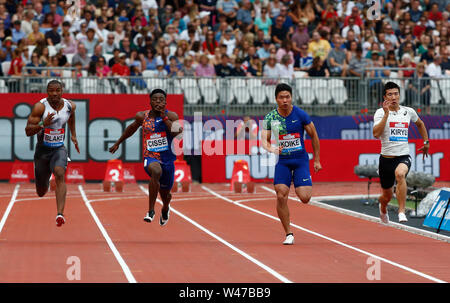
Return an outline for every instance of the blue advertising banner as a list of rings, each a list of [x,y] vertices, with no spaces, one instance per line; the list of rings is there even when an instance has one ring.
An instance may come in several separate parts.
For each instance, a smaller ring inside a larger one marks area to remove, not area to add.
[[[441,223],[440,229],[443,230],[450,231],[450,209],[446,209],[450,196],[450,192],[442,189],[437,197],[435,202],[426,217],[423,224],[425,226],[437,229],[442,219],[442,225]],[[444,217],[443,221],[442,218],[445,214],[445,219]]]
[[[322,117],[316,116],[310,116],[314,124],[320,139],[360,140],[377,140],[372,136],[373,122],[373,116],[363,115],[357,115],[353,116],[326,116]],[[201,116],[197,117],[198,123],[200,127],[194,127],[195,116],[185,116],[184,119],[189,124],[185,128],[185,132],[190,132],[191,137],[196,137],[193,133],[203,130],[202,135],[204,139],[212,139],[212,135],[216,140],[225,139],[234,139],[234,132],[226,133],[227,123],[237,121],[243,118],[238,116],[228,116],[218,115],[216,116]],[[422,116],[420,117],[426,126],[430,140],[439,139],[450,139],[450,114],[443,116]],[[412,122],[408,134],[409,139],[422,139],[415,124]],[[258,125],[259,132],[264,116],[250,116]]]

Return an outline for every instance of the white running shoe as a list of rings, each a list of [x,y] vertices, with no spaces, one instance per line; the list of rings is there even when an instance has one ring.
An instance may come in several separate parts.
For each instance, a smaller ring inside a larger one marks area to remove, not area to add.
[[[290,245],[294,244],[294,237],[292,233],[290,233],[286,235],[286,238],[284,242],[283,241],[283,245]]]
[[[387,210],[386,213],[382,213],[381,208],[381,204],[379,204],[379,209],[381,222],[385,224],[389,224],[389,216]]]
[[[155,211],[153,210],[149,212],[148,212],[144,218],[144,222],[145,221],[149,223],[153,221],[155,215]]]
[[[401,212],[399,213],[398,214],[398,219],[400,223],[402,222],[406,222],[408,221],[406,216],[405,213]]]

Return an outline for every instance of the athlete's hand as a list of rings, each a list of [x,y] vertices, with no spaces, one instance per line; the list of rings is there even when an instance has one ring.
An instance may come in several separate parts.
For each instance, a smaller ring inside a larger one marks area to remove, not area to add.
[[[78,153],[80,153],[80,152],[77,139],[76,136],[71,136],[71,140],[73,143]]]
[[[165,107],[163,106],[158,106],[154,109],[157,115],[162,118],[166,115],[165,111]]]
[[[385,114],[389,114],[389,106],[391,103],[391,101],[385,100],[382,105],[382,107],[384,111]]]
[[[428,151],[430,146],[431,145],[427,144],[422,147],[417,150],[419,151],[423,151],[423,159],[424,161],[425,157],[428,157]]]
[[[52,122],[55,114],[53,111],[53,113],[49,113],[45,118],[43,122],[43,126],[46,127],[50,125],[51,125]]]
[[[279,147],[273,147],[271,148],[271,152],[277,155],[280,155],[282,151],[283,147],[281,146],[277,146]]]
[[[116,152],[119,147],[119,143],[118,145],[117,143],[113,145],[109,150],[109,152],[113,154],[114,153]]]
[[[322,166],[320,162],[321,161],[314,161],[314,169],[315,173],[319,172],[322,168]]]

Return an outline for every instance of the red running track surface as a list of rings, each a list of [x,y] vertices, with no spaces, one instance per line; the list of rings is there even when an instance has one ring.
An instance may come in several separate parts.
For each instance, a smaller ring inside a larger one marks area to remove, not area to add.
[[[393,283],[450,281],[450,247],[448,243],[310,205],[289,201],[291,220],[296,243],[291,246],[281,245],[284,237],[280,221],[276,221],[275,196],[258,184],[256,194],[235,194],[229,192],[229,184],[193,185],[190,193],[174,193],[171,216],[167,225],[161,228],[159,221],[161,204],[157,204],[155,220],[151,223],[144,222],[143,218],[148,208],[148,198],[145,192],[146,186],[126,185],[123,193],[103,193],[100,184],[86,184],[81,187],[89,203],[85,202],[78,186],[69,185],[65,212],[67,223],[59,228],[55,226],[56,204],[53,191],[42,198],[36,197],[33,184],[20,184],[16,201],[5,215],[15,187],[9,184],[0,184],[0,216],[4,223],[0,232],[0,282],[178,282],[201,283],[230,282],[274,283],[285,282],[360,282],[365,283],[382,282]],[[81,280],[70,280],[68,258],[75,256],[80,260]],[[370,257],[380,258],[380,280],[369,280],[367,274],[375,263]],[[103,234],[93,217],[97,217]],[[320,194],[320,185],[316,189],[315,194]]]

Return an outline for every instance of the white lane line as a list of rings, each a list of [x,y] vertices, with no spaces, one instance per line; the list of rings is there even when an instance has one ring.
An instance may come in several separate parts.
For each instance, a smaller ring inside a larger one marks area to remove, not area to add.
[[[265,197],[257,198],[248,199],[238,200],[234,201],[234,203],[238,203],[254,201],[260,201],[269,200],[273,200],[273,197],[268,198],[266,195]]]
[[[268,266],[264,264],[258,260],[252,257],[248,254],[233,245],[225,240],[204,227],[195,221],[186,216],[180,212],[171,207],[170,210],[196,227],[209,235],[222,243],[250,261],[263,269],[281,281],[285,283],[293,283],[291,281]],[[141,190],[148,195],[148,189],[147,189],[140,185]],[[161,200],[157,199],[158,203],[162,204]]]
[[[105,201],[114,200],[120,200],[131,199],[140,198],[144,198],[145,196],[140,195],[138,196],[130,196],[112,197],[106,197],[98,199],[95,199],[89,200],[89,203]]]
[[[195,200],[206,200],[210,199],[210,197],[200,196],[201,197],[196,197],[184,198],[174,199],[176,198],[172,199],[171,203],[172,202],[186,201]]]
[[[6,209],[0,222],[0,234],[5,224],[11,210],[16,200],[20,188],[20,184],[17,184],[15,187],[9,203]]]
[[[447,282],[426,274],[413,269],[395,262],[355,247],[334,239],[319,233],[310,230],[295,224],[291,223],[291,226],[316,236],[332,242],[341,246],[345,247],[363,254],[380,260],[391,265],[412,273],[434,282],[441,283],[447,283]],[[273,216],[268,214],[252,208],[245,205],[239,204],[232,200],[222,196],[216,193],[212,190],[202,185],[203,189],[220,198],[235,205],[239,206],[254,212],[280,222],[279,218]]]
[[[320,201],[333,200],[342,200],[354,198],[365,198],[367,195],[349,195],[345,196],[319,196],[312,198],[309,204],[329,210],[369,221],[379,223],[380,221],[379,217],[377,217],[357,212],[320,202]],[[394,222],[391,221],[387,226],[393,227],[402,230],[415,234],[423,236],[450,243],[450,237],[433,232],[413,227],[407,225]],[[265,186],[262,186],[263,189],[272,193],[275,194],[275,191]],[[296,201],[300,203],[302,202],[296,197],[290,196],[289,195],[289,199]],[[376,195],[377,198],[380,195]]]
[[[102,224],[91,205],[90,206],[91,201],[89,201],[83,189],[82,185],[79,185],[78,188],[81,194],[86,206],[91,214],[100,231],[105,239],[108,245],[122,269],[129,283],[137,283],[137,282],[126,263],[115,246]]]

